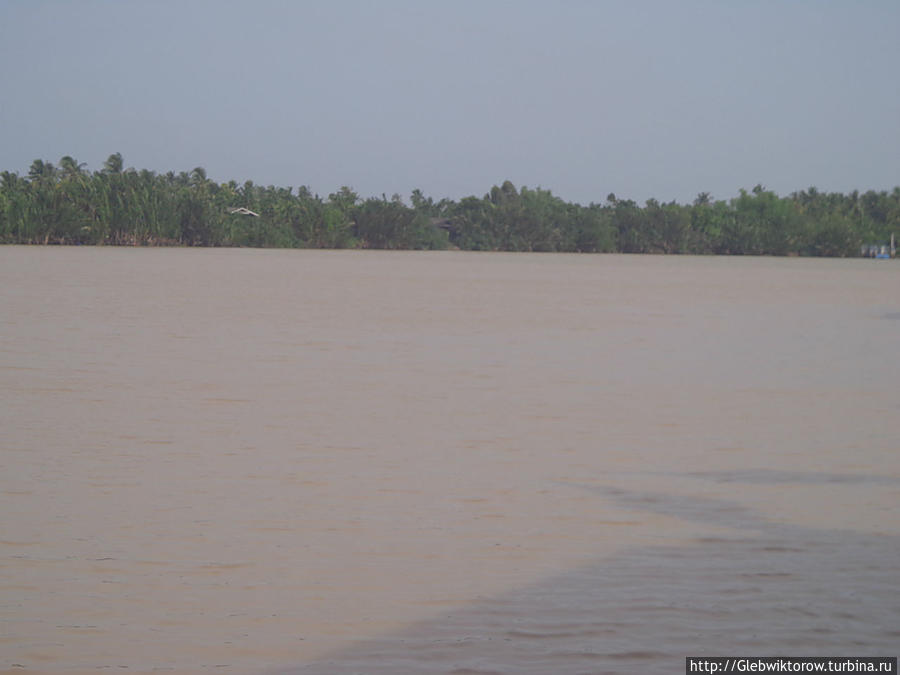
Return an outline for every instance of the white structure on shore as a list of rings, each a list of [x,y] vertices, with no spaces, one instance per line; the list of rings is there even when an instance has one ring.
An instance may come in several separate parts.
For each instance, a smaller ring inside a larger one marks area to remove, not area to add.
[[[227,211],[231,214],[248,215],[256,217],[259,217],[259,214],[248,209],[244,207],[229,207]]]

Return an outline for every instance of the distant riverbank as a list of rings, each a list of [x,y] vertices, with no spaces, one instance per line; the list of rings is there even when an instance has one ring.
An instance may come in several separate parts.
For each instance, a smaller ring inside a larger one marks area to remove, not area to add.
[[[111,154],[100,171],[91,172],[69,155],[57,164],[35,159],[25,177],[8,171],[0,172],[0,244],[67,244],[290,248],[455,249],[491,251],[600,252],[849,257],[862,255],[863,247],[885,246],[900,228],[900,189],[848,193],[822,193],[814,187],[782,197],[760,185],[724,201],[702,191],[691,204],[661,203],[651,198],[643,205],[611,193],[588,205],[566,202],[543,188],[515,187],[509,180],[491,188],[481,197],[436,200],[415,189],[408,201],[399,195],[363,198],[346,185],[325,198],[307,189],[210,180],[202,166],[175,174],[125,168],[121,154]]]

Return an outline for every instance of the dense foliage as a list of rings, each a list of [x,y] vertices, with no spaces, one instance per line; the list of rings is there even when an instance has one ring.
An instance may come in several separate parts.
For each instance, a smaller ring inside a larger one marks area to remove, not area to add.
[[[509,180],[482,196],[436,202],[415,190],[408,206],[399,196],[363,199],[346,186],[324,199],[305,188],[262,187],[249,182],[215,183],[199,167],[190,172],[159,174],[145,170],[125,169],[120,154],[110,155],[101,171],[91,173],[68,155],[58,165],[35,159],[26,177],[5,170],[0,176],[0,243],[222,246],[421,249],[454,248],[473,250],[847,256],[859,255],[861,244],[887,242],[892,232],[900,230],[900,186],[891,192],[821,193],[814,188],[782,197],[759,186],[728,201],[715,201],[702,192],[690,206],[649,200],[642,206],[609,194],[604,202],[584,206],[563,201],[545,189],[516,188]],[[241,206],[257,215],[232,211]]]

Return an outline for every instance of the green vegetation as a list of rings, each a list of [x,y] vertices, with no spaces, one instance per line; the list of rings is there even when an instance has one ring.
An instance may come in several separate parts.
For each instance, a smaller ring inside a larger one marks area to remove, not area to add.
[[[26,177],[7,171],[0,173],[0,243],[423,249],[457,248],[471,250],[782,255],[857,256],[863,243],[887,242],[892,232],[900,231],[900,186],[891,192],[822,193],[812,188],[783,198],[759,185],[728,201],[715,201],[702,192],[690,206],[648,200],[644,206],[609,195],[603,203],[584,206],[563,201],[545,189],[516,188],[509,180],[482,196],[436,202],[415,190],[408,206],[399,196],[364,199],[345,186],[325,199],[303,187],[297,189],[210,181],[201,167],[189,172],[158,174],[145,170],[125,169],[121,154],[111,154],[100,171],[90,173],[72,157],[63,157],[58,165],[35,159]],[[240,206],[258,215],[231,213]]]

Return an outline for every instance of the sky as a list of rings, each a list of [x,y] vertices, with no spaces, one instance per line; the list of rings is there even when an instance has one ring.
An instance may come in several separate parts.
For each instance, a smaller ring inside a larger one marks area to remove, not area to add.
[[[210,179],[308,188],[324,196],[348,185],[363,197],[399,194],[407,198],[416,187],[437,200],[483,194],[507,180],[584,204],[604,201],[609,192],[626,199],[690,202],[702,191],[724,200],[758,184],[784,195],[813,186],[823,191],[888,190],[900,184],[900,5],[897,0],[452,0],[243,0],[0,0],[0,168],[25,174],[34,158],[55,162],[69,154],[95,171],[111,153],[121,152],[126,166],[163,172],[205,168]]]

